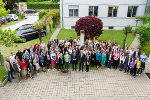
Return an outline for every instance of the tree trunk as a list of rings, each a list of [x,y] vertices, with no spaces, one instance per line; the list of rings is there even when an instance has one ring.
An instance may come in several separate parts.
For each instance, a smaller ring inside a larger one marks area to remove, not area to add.
[[[123,41],[123,49],[125,49],[125,44],[127,37],[127,32]]]
[[[0,53],[0,65],[4,65],[4,61],[3,56],[1,53],[1,50]]]
[[[52,34],[51,25],[51,24],[49,24],[50,31]]]
[[[40,45],[42,40],[41,37],[41,33],[42,32],[38,31],[39,35]]]

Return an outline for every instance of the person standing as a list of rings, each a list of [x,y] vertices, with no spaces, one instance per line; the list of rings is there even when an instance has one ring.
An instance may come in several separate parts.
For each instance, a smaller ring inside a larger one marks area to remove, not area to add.
[[[71,63],[72,61],[73,72],[75,70],[76,71],[77,62],[78,58],[78,56],[75,49],[74,48],[72,55],[71,60],[72,58]]]
[[[62,54],[63,53],[60,53],[59,58],[59,69],[63,69],[64,62],[64,58]]]
[[[45,57],[42,51],[41,54],[39,57],[39,61],[41,68],[42,66],[42,71],[45,72],[46,72],[45,67]]]
[[[34,46],[34,51],[37,50],[39,50],[40,45],[36,42]]]
[[[114,68],[117,69],[119,64],[119,57],[120,59],[119,51],[116,50],[116,51],[113,56],[114,58],[113,57],[114,61],[113,64],[114,62]]]
[[[130,54],[126,56],[125,63],[125,68],[124,73],[127,73],[125,72],[129,73],[130,67],[130,65],[129,67],[131,60],[132,62],[132,55]]]
[[[101,65],[102,53],[101,55],[100,50],[98,50],[98,52],[96,54],[97,68],[99,68]]]
[[[86,72],[90,71],[89,70],[90,62],[91,62],[91,58],[89,53],[90,52],[86,53],[85,61],[86,67]]]
[[[56,62],[57,70],[59,70],[59,57],[60,53],[58,51],[56,54]]]
[[[79,71],[80,71],[82,67],[82,71],[83,73],[83,68],[85,60],[85,53],[84,55],[83,50],[81,50],[79,56]]]
[[[36,53],[33,61],[33,65],[35,65],[36,69],[36,75],[38,73],[40,68],[39,63],[39,58],[37,54]]]
[[[54,51],[52,51],[51,58],[52,69],[54,72],[54,68],[56,65],[56,53],[55,55]]]
[[[20,61],[18,57],[19,56],[16,56],[15,63],[15,70],[16,70],[19,82],[21,82],[21,76],[22,78],[21,71]]]
[[[141,65],[141,63],[138,57],[135,61],[135,66],[136,64],[134,72],[134,75],[135,77],[137,73],[140,77]]]
[[[108,67],[110,70],[113,60],[113,55],[111,51],[108,55],[107,60],[108,58]]]
[[[91,54],[91,66],[93,67],[95,65],[96,59],[96,55],[94,49],[93,52]]]
[[[16,56],[18,56],[18,57],[21,62],[22,58],[23,52],[20,51],[20,49],[18,49],[18,53],[17,51]]]
[[[135,78],[134,74],[135,62],[133,57],[132,60],[130,63],[130,75],[134,77]]]
[[[103,51],[101,63],[102,67],[103,70],[105,65],[106,59],[106,53]]]
[[[47,50],[46,54],[45,58],[46,56],[46,63],[48,71],[49,71],[49,69],[51,62],[50,56],[48,51]]]
[[[4,63],[5,68],[8,73],[8,81],[11,82],[10,77],[11,74],[11,78],[14,79],[12,72],[13,70],[13,65],[9,58],[7,57],[5,62]]]
[[[120,69],[118,70],[122,71],[124,67],[125,57],[126,59],[124,52],[120,57]]]
[[[27,64],[24,58],[23,60],[22,58],[21,65],[24,76],[25,80],[27,80]]]
[[[140,56],[140,60],[141,62],[144,58],[145,62],[147,60],[147,56],[146,56],[145,52],[142,53],[144,54]]]
[[[140,76],[142,73],[145,69],[145,59],[143,58],[141,63],[141,67]]]
[[[65,55],[64,55],[65,67],[65,68],[69,69],[70,57],[70,56],[67,51]]]

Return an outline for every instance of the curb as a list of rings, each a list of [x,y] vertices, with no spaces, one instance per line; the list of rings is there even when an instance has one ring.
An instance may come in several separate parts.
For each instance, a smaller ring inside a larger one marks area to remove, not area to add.
[[[0,87],[4,87],[8,81],[8,78],[6,78],[1,84],[0,82]]]

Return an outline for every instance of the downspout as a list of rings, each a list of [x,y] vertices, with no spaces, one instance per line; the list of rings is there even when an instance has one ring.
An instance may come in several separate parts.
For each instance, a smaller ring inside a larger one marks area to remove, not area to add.
[[[147,1],[145,9],[145,16],[146,14],[147,10],[146,12],[148,4],[148,0]]]
[[[62,1],[61,5],[62,3],[62,28],[64,28],[63,16],[63,0]]]

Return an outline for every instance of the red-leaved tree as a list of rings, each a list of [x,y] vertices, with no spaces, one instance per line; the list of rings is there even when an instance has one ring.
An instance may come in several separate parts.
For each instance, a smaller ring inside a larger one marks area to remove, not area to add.
[[[102,33],[103,24],[101,20],[101,19],[94,17],[90,16],[86,16],[86,17],[81,18],[77,21],[75,26],[75,30],[78,36],[80,35],[80,30],[84,30],[85,34],[85,39],[87,39],[91,38],[92,39],[96,36],[100,36]]]

